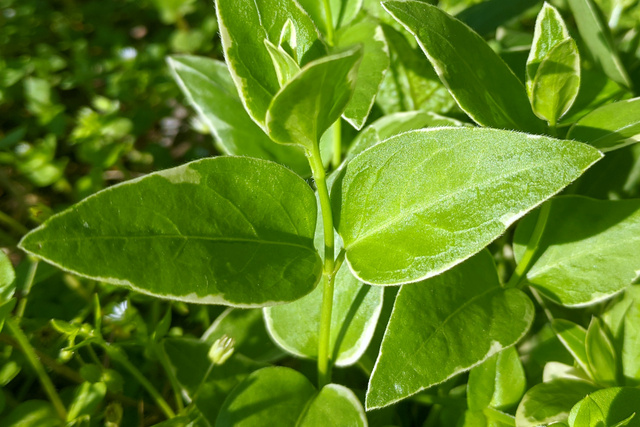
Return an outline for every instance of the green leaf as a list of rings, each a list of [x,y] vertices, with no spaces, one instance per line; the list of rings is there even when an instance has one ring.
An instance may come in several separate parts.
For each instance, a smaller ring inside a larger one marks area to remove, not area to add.
[[[282,87],[300,71],[300,67],[290,55],[285,51],[283,47],[272,44],[269,40],[265,39],[264,42],[272,60],[280,86]]]
[[[181,55],[168,58],[168,63],[174,77],[187,99],[213,133],[219,149],[225,154],[254,157],[277,162],[286,165],[302,176],[310,176],[309,165],[303,151],[296,147],[289,147],[274,143],[251,119],[243,107],[226,64],[220,61],[202,57]]]
[[[336,48],[344,48],[361,44],[363,48],[363,58],[358,70],[356,85],[352,96],[342,116],[356,129],[361,129],[366,121],[386,72],[390,64],[388,46],[381,27],[376,20],[367,15],[363,15],[348,26],[341,29],[336,35]]]
[[[603,151],[611,151],[640,141],[640,97],[609,104],[592,111],[572,126],[566,137],[586,142]]]
[[[344,241],[347,261],[355,275],[366,283],[385,285],[415,282],[441,273],[479,251],[500,235],[514,222],[531,209],[563,188],[602,156],[599,152],[583,144],[501,130],[473,128],[437,128],[409,132],[393,137],[362,153],[347,164],[344,178],[335,182],[332,193],[337,228]]]
[[[366,419],[360,403],[349,389],[333,384],[324,387],[319,393],[304,375],[290,368],[278,367],[268,367],[255,372],[235,388],[225,401],[216,422],[216,427],[232,426],[236,427],[274,425],[285,427],[309,427],[333,425],[366,426]]]
[[[535,99],[532,97],[534,82],[537,72],[541,64],[549,55],[554,48],[561,43],[570,38],[570,36],[565,24],[559,12],[551,5],[545,2],[537,17],[534,32],[534,37],[527,61],[526,70],[526,83],[527,91],[531,99]]]
[[[67,417],[67,421],[72,421],[82,416],[93,415],[95,411],[106,395],[107,389],[105,383],[101,382],[92,383],[88,382],[85,382],[77,387],[72,401],[69,407]]]
[[[523,337],[532,323],[535,311],[532,303],[526,295],[517,289],[505,289],[500,286],[493,259],[486,250],[462,264],[440,275],[421,283],[403,286],[397,296],[392,315],[385,334],[380,353],[370,380],[366,401],[367,409],[373,409],[386,406],[446,380],[479,364],[498,352],[513,345]]]
[[[560,341],[571,354],[575,360],[587,375],[592,376],[586,351],[586,341],[587,331],[579,325],[567,320],[561,319],[554,319],[552,323],[552,327],[557,336]]]
[[[548,220],[527,276],[528,281],[550,299],[566,306],[581,306],[596,303],[612,296],[631,284],[640,269],[640,264],[636,255],[640,249],[640,200],[601,201],[577,196],[563,196],[552,200]],[[514,241],[516,260],[520,260],[538,217],[536,212],[523,219],[516,230]]]
[[[329,0],[332,22],[328,23],[325,7],[325,2],[320,0],[298,0],[299,4],[306,10],[318,28],[325,37],[330,33],[329,25],[333,28],[339,28],[349,24],[356,16],[362,7],[363,0]]]
[[[347,366],[355,363],[366,349],[373,335],[383,303],[383,288],[364,285],[352,276],[347,266],[343,264],[336,277],[331,326],[330,351],[332,361],[339,366]],[[272,339],[281,347],[290,353],[300,357],[317,358],[323,289],[319,285],[312,293],[294,302],[276,307],[264,308],[265,323]]]
[[[295,0],[216,0],[215,2],[223,49],[232,77],[239,91],[244,107],[255,122],[265,129],[266,115],[272,99],[280,87],[270,56],[264,45],[265,38],[278,46],[282,30],[289,20],[295,29],[296,46],[292,57],[302,65],[325,54],[326,49],[318,37],[318,33],[311,19]]]
[[[4,427],[23,427],[27,426],[50,427],[60,427],[65,425],[57,415],[53,407],[49,402],[40,400],[28,400],[21,403],[7,414],[4,418],[0,418],[0,424]]]
[[[260,362],[272,362],[281,358],[285,354],[271,340],[264,324],[262,311],[259,309],[241,309],[229,308],[220,314],[203,335],[201,339],[211,344],[224,335],[233,338],[234,342],[234,352],[242,354],[253,360]]]
[[[580,58],[574,39],[567,39],[554,47],[539,65],[532,85],[531,94],[533,109],[537,116],[546,120],[554,127],[560,118],[569,110],[577,97],[580,86]]]
[[[630,287],[626,290],[623,298],[608,308],[602,318],[612,335],[619,355],[626,384],[636,386],[640,385],[640,360],[637,349],[640,348],[640,286],[636,285]]]
[[[584,42],[590,50],[591,55],[595,61],[604,71],[607,76],[615,82],[627,87],[631,87],[631,83],[628,75],[614,47],[611,34],[608,27],[604,21],[602,14],[593,0],[568,0],[569,7],[570,6],[580,34]]]
[[[350,160],[358,154],[388,138],[411,130],[415,130],[427,127],[462,126],[465,124],[457,120],[439,115],[433,112],[417,111],[408,111],[389,114],[382,117],[368,126],[354,138],[345,157],[345,161]]]
[[[258,363],[234,353],[222,366],[213,366],[208,354],[212,343],[190,338],[171,338],[163,340],[163,347],[173,370],[174,375],[186,394],[192,401],[205,418],[213,425],[217,417],[224,400],[231,391],[253,371],[264,367],[264,364]]]
[[[585,345],[587,359],[589,363],[590,371],[596,383],[605,386],[613,386],[617,384],[618,374],[618,361],[616,355],[614,346],[608,334],[597,317],[593,317],[586,334]]]
[[[517,351],[513,346],[491,357],[470,371],[467,387],[467,399],[469,409],[480,411],[488,407],[504,410],[514,406],[519,402],[526,390],[526,382],[525,373]]]
[[[125,286],[147,294],[190,302],[248,306],[265,306],[298,299],[313,290],[321,275],[321,261],[313,245],[317,209],[313,192],[303,180],[286,168],[268,161],[241,157],[219,157],[201,160],[153,174],[112,187],[94,195],[50,219],[22,239],[20,248],[68,271],[96,280]]]
[[[417,0],[391,0],[382,3],[386,10],[414,36],[434,67],[440,78],[447,87],[460,107],[475,121],[483,126],[530,131],[535,133],[543,130],[542,122],[533,114],[524,86],[503,61],[478,34],[462,23],[436,7]]]
[[[584,381],[564,379],[557,379],[552,381],[536,385],[527,391],[519,405],[516,414],[516,425],[519,427],[532,427],[545,426],[555,422],[563,422],[567,420],[571,408],[588,394],[595,391],[599,388],[588,382]]]
[[[14,293],[16,288],[15,279],[15,273],[11,262],[7,255],[2,251],[0,251],[0,303],[3,303],[11,299]]]
[[[610,388],[602,390],[596,391],[583,399],[572,409],[568,419],[570,427],[591,427],[612,426],[610,427],[624,426],[635,427],[640,426],[640,390],[636,388]]]
[[[362,56],[362,49],[356,48],[344,52],[328,56],[310,63],[306,66],[276,94],[267,112],[266,123],[268,133],[274,141],[284,144],[300,145],[307,151],[313,150],[317,145],[322,135],[340,116],[346,107],[354,91],[357,70]]]

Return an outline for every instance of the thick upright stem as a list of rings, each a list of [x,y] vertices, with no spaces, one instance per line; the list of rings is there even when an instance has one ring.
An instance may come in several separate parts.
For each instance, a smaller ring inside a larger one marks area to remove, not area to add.
[[[309,156],[309,160],[317,189],[322,213],[324,238],[323,294],[318,349],[318,384],[320,388],[331,382],[331,363],[329,355],[332,310],[333,306],[334,284],[334,275],[335,259],[333,217],[326,179],[326,173],[321,159],[319,150],[316,146]]]
[[[547,202],[542,205],[537,221],[530,239],[527,245],[525,252],[522,257],[509,281],[506,286],[507,288],[516,287],[520,284],[524,276],[528,271],[543,234],[549,215],[551,203]]]

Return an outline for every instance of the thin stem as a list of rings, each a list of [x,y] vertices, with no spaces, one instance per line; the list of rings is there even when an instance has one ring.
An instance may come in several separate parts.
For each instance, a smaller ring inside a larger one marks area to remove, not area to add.
[[[340,165],[342,160],[341,130],[341,120],[340,118],[332,125],[333,139],[333,146],[332,167],[335,171]]]
[[[22,286],[20,291],[21,297],[18,303],[15,313],[15,318],[21,318],[24,313],[28,299],[28,295],[33,284],[37,270],[39,261],[33,261],[29,267],[28,273]]]
[[[539,294],[536,289],[530,286],[529,288],[531,293],[538,303],[542,308],[545,314],[549,321],[549,322],[553,323],[554,319],[554,317],[543,299]]]
[[[335,261],[333,217],[324,167],[321,160],[319,149],[316,144],[309,156],[309,161],[316,184],[321,207],[323,223],[324,237],[323,293],[318,348],[318,384],[320,388],[331,382],[330,339],[331,319],[332,315],[334,288],[334,279]]]
[[[174,393],[174,399],[176,403],[177,412],[181,412],[184,408],[183,398],[182,398],[180,385],[163,350],[157,342],[152,342],[151,344],[158,359],[165,371]]]
[[[111,346],[106,343],[100,343],[109,356],[114,360],[121,364],[146,390],[151,396],[155,402],[168,419],[174,418],[175,414],[171,407],[153,385],[145,377],[127,358],[121,351],[120,349]]]
[[[35,350],[31,345],[28,339],[14,319],[10,318],[4,321],[10,332],[15,338],[30,364],[33,368],[49,399],[53,405],[60,419],[66,421],[67,417],[67,412],[64,405],[57,392],[54,385],[36,354]]]
[[[325,12],[325,16],[327,24],[327,42],[329,46],[333,46],[334,42],[334,33],[332,13],[331,9],[330,0],[323,0],[323,3]]]
[[[551,205],[552,203],[548,202],[543,204],[540,210],[537,221],[530,239],[527,245],[525,252],[505,288],[510,288],[519,286],[526,273],[527,273],[531,266],[532,261],[541,239],[548,219]]]
[[[21,235],[27,234],[29,231],[28,229],[10,216],[0,210],[0,222],[5,224],[18,234]]]

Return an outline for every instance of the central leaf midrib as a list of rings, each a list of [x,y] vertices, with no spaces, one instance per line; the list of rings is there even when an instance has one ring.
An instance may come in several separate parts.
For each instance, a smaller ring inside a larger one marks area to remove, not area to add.
[[[562,160],[560,159],[547,162],[542,164],[538,163],[530,165],[524,168],[518,169],[508,174],[496,176],[489,180],[485,181],[483,185],[471,186],[463,186],[454,191],[427,203],[423,204],[418,204],[414,207],[406,211],[402,211],[398,214],[393,216],[376,227],[371,228],[365,233],[357,237],[352,241],[348,243],[345,242],[345,249],[352,249],[360,243],[369,237],[376,234],[408,217],[430,209],[436,205],[461,193],[465,192],[474,188],[483,189],[495,181],[513,176],[526,171],[548,166],[552,164],[558,163]]]
[[[312,247],[308,247],[304,245],[290,242],[272,241],[260,239],[255,239],[235,237],[195,236],[197,235],[180,235],[158,234],[156,235],[141,235],[119,236],[104,235],[98,236],[77,237],[73,238],[68,237],[59,239],[50,239],[37,241],[40,243],[49,243],[73,241],[112,240],[122,240],[133,239],[138,240],[161,239],[172,239],[181,240],[188,239],[210,241],[224,243],[247,243],[282,246],[289,246],[304,249],[310,251],[316,251]]]

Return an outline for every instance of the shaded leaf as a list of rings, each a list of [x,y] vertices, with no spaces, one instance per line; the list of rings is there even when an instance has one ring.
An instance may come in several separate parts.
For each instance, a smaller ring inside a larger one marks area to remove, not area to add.
[[[597,317],[593,317],[586,334],[585,343],[586,354],[590,369],[595,382],[604,386],[613,386],[617,384],[618,370],[618,362],[613,344],[608,334]]]
[[[626,426],[635,427],[640,426],[640,390],[635,388],[610,388],[597,391],[587,396],[572,409],[568,419],[570,427],[597,427],[604,426],[619,427]]]

